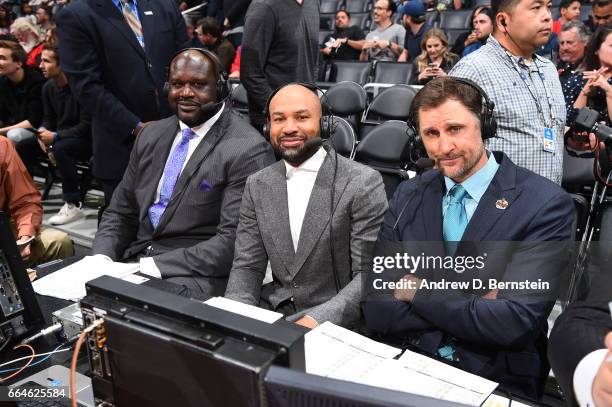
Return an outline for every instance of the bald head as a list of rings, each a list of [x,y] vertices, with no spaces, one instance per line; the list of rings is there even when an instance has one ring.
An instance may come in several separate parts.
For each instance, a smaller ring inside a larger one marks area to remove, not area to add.
[[[269,104],[270,136],[270,141],[273,147],[286,161],[295,166],[300,165],[318,150],[318,146],[305,144],[309,140],[320,136],[320,121],[322,114],[321,104],[316,93],[302,85],[294,84],[284,87],[274,95]]]
[[[172,75],[173,70],[182,69],[203,69],[205,66],[214,76],[215,81],[218,75],[215,68],[214,62],[208,57],[201,52],[194,50],[187,50],[180,53],[173,58],[171,62],[169,74]]]
[[[270,119],[276,113],[284,113],[288,111],[294,111],[307,110],[316,115],[320,118],[322,114],[321,104],[317,94],[310,89],[298,84],[293,84],[284,87],[276,93],[270,102],[269,109]]]

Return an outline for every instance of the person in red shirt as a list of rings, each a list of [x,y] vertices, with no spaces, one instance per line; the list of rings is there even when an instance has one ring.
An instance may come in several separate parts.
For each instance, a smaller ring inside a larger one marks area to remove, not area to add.
[[[581,12],[581,2],[578,0],[562,0],[559,6],[560,15],[559,19],[553,22],[552,31],[558,35],[561,31],[561,27],[566,23],[573,20],[579,20]]]
[[[27,53],[26,65],[33,67],[38,67],[40,63],[42,51],[44,45],[42,36],[38,29],[26,18],[21,17],[16,19],[11,26],[11,32],[18,40],[20,44],[25,50]]]
[[[41,229],[41,225],[43,212],[41,204],[41,197],[23,163],[19,157],[11,141],[4,137],[0,137],[0,210],[4,211],[14,223],[15,234],[22,258],[27,266],[43,263],[54,259],[70,257],[74,252],[72,242],[66,233],[51,229]]]

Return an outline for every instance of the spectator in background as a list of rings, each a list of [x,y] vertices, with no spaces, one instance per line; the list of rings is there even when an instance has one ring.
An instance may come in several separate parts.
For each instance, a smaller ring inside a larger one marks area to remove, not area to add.
[[[314,83],[318,77],[319,39],[319,0],[302,0],[302,2],[281,0],[254,0],[249,7],[245,23],[241,55],[241,81],[247,91],[249,104],[249,114],[252,125],[261,131],[266,118],[264,112],[267,100],[274,89],[291,82],[303,82]]]
[[[4,4],[0,4],[0,34],[10,34],[10,27],[13,22],[13,18],[14,14],[6,3],[2,3]]]
[[[470,31],[464,32],[458,35],[450,51],[458,55],[462,55],[465,48],[469,45],[477,41],[476,36],[472,36],[474,30],[473,21],[476,15],[478,15],[482,9],[486,7],[491,8],[487,5],[486,5],[476,7],[473,11],[469,21],[469,27]]]
[[[568,22],[575,20],[580,20],[581,8],[581,2],[578,0],[562,0],[559,6],[560,15],[559,19],[554,21],[553,24],[552,31],[557,34],[559,34],[563,25]]]
[[[488,38],[493,31],[493,15],[491,9],[488,7],[483,7],[474,17],[472,21],[473,30],[471,34],[467,37],[466,42],[470,42],[469,43],[462,52],[462,56],[466,56],[475,51],[485,44],[486,44]]]
[[[587,24],[591,31],[591,32],[595,32],[598,26],[612,24],[612,0],[595,0],[592,5],[592,9],[590,18]]]
[[[550,40],[552,22],[551,13],[546,4],[529,0],[493,0],[494,31],[484,46],[459,61],[449,75],[469,79],[481,86],[495,104],[498,124],[497,137],[487,140],[487,149],[505,152],[514,163],[560,184],[562,179],[563,139],[566,113],[562,89],[554,63],[535,55],[536,51]]]
[[[440,11],[440,12],[448,10],[454,10],[467,9],[471,8],[471,0],[438,0],[436,6],[435,5],[436,10]]]
[[[62,189],[64,204],[57,214],[51,217],[48,221],[53,225],[62,225],[84,217],[82,202],[82,192],[79,187],[79,181],[75,165],[79,161],[87,161],[91,156],[91,118],[80,106],[69,88],[66,76],[60,67],[57,48],[57,44],[45,44],[40,68],[44,76],[48,80],[43,87],[42,92],[44,111],[43,122],[37,133],[37,138],[31,138],[20,143],[17,147],[20,156],[30,169],[35,164],[35,160],[45,153],[52,155],[51,161],[54,161],[62,179]]]
[[[36,23],[36,18],[32,7],[27,0],[22,0],[22,1],[20,5],[20,12],[19,17],[27,18],[30,22],[31,24],[35,25]]]
[[[574,75],[582,64],[590,34],[588,29],[580,20],[573,20],[563,25],[559,34],[559,62],[557,66],[560,81],[565,90],[565,84],[569,78]]]
[[[338,60],[358,60],[364,43],[365,36],[363,32],[359,27],[352,25],[349,12],[345,10],[338,10],[335,15],[335,31],[324,39],[324,43],[325,47],[320,50],[326,56]]]
[[[402,16],[402,21],[405,28],[405,39],[403,43],[404,48],[398,59],[398,62],[405,62],[412,63],[416,57],[421,53],[421,42],[425,33],[429,31],[432,27],[426,22],[425,13],[425,8],[423,4],[420,0],[411,0],[398,9]]]
[[[36,16],[37,26],[41,29],[38,31],[45,32],[49,29],[54,27],[54,24],[52,20],[52,12],[50,8],[46,6],[39,6],[36,11],[35,16]]]
[[[150,0],[134,3],[115,3],[111,1],[79,0],[71,3],[56,16],[60,45],[59,49],[61,66],[79,103],[92,117],[93,175],[101,181],[107,205],[110,201],[112,194],[122,177],[127,166],[135,138],[147,122],[156,120],[172,115],[163,91],[167,76],[167,67],[173,54],[184,47],[188,42],[184,20],[174,3],[163,0]]]
[[[22,17],[15,20],[11,26],[11,32],[18,40],[20,44],[27,53],[26,65],[37,68],[39,65],[43,47],[44,45],[42,36],[36,26],[30,23],[29,19]]]
[[[453,54],[449,51],[447,38],[445,33],[439,28],[433,28],[426,33],[421,42],[421,53],[413,63],[412,75],[410,83],[417,85],[424,85],[433,79],[442,76],[446,76],[459,59],[457,55]]]
[[[242,42],[243,32],[244,32],[245,18],[248,8],[252,0],[223,0],[223,10],[225,18],[224,23],[224,29],[227,30],[226,37],[234,46],[236,48],[240,46]]]
[[[589,41],[584,59],[584,72],[578,71],[568,78],[564,87],[564,93],[566,100],[568,124],[574,120],[578,109],[587,106],[598,111],[600,115],[600,120],[604,121],[609,127],[612,123],[611,116],[612,104],[612,25],[600,26]]]
[[[203,45],[195,31],[196,27],[195,19],[192,17],[184,15],[184,19],[187,31],[187,36],[189,41],[187,45],[189,47],[198,48],[203,47]]]
[[[393,23],[392,18],[393,14],[397,11],[397,6],[395,2],[391,0],[377,0],[373,9],[373,20],[376,25],[374,29],[367,35],[361,51],[360,60],[365,61],[397,61],[402,52],[405,39],[406,30],[401,25]]]
[[[224,72],[229,72],[235,56],[235,48],[229,40],[223,37],[221,29],[215,18],[211,17],[205,17],[198,22],[198,25],[195,31],[200,41],[206,49],[210,50],[218,56],[223,66]]]
[[[43,110],[41,95],[43,79],[39,71],[26,65],[27,54],[18,43],[11,41],[0,41],[0,120],[1,124],[0,134],[7,136],[12,142],[16,144],[27,138],[35,138],[34,133],[28,129],[39,127],[42,120]]]

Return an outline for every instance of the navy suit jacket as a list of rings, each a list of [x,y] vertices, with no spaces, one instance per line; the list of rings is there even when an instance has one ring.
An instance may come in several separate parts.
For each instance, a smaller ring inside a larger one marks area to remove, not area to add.
[[[445,338],[452,337],[459,362],[458,367],[498,382],[511,391],[529,397],[540,397],[549,368],[546,357],[547,318],[554,304],[554,298],[531,298],[517,301],[510,292],[499,291],[496,299],[483,299],[484,292],[474,292],[418,290],[412,303],[390,299],[364,301],[363,308],[368,328],[389,338],[402,339],[424,352],[435,354]],[[456,254],[468,254],[470,242],[540,242],[561,241],[570,242],[573,214],[573,200],[560,187],[546,179],[514,164],[502,153],[494,152],[500,166],[467,226]],[[438,170],[431,170],[415,179],[401,183],[391,202],[379,235],[379,241],[429,241],[442,247],[442,202],[445,191],[444,178]],[[532,246],[514,248],[509,244],[488,255],[487,269],[507,277],[511,275],[510,281],[522,281],[523,277],[548,279],[561,273],[567,248],[566,243],[549,243],[544,247],[537,243]],[[506,209],[499,209],[497,204],[503,198],[509,203]],[[394,224],[408,199],[410,200],[395,229]]]
[[[172,115],[162,88],[167,76],[167,68],[173,54],[185,46],[188,41],[184,21],[174,2],[165,0],[138,0],[138,9],[144,35],[145,49],[140,46],[133,32],[112,0],[80,0],[69,4],[56,16],[60,47],[60,65],[67,76],[74,95],[92,117],[93,171],[95,176],[103,179],[120,180],[127,166],[134,141],[132,132],[139,122],[155,121]]]

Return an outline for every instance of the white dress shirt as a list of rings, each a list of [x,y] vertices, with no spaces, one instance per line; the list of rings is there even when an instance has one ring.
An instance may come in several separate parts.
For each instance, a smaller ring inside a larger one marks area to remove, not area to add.
[[[574,391],[578,402],[581,407],[595,407],[592,395],[592,388],[595,377],[602,363],[612,363],[612,361],[604,361],[604,358],[609,350],[604,348],[593,351],[584,357],[578,364],[574,372],[573,379]]]
[[[302,224],[309,201],[312,190],[320,168],[327,154],[324,148],[320,147],[318,151],[311,157],[299,166],[294,167],[285,161],[286,169],[287,191],[289,219],[292,239],[294,250],[297,251]]]
[[[224,109],[224,103],[220,110],[212,117],[197,128],[192,128],[196,135],[190,140],[189,140],[186,158],[181,169],[181,173],[187,164],[192,155],[213,125],[217,122]],[[140,259],[140,272],[154,277],[161,278],[161,273],[157,267],[152,257],[144,257]],[[171,157],[174,150],[182,138],[182,130],[183,130],[189,127],[179,120],[179,130],[175,136],[171,149],[167,159]],[[154,203],[157,203],[160,199],[161,192],[163,181],[163,172],[160,178],[156,192]]]

